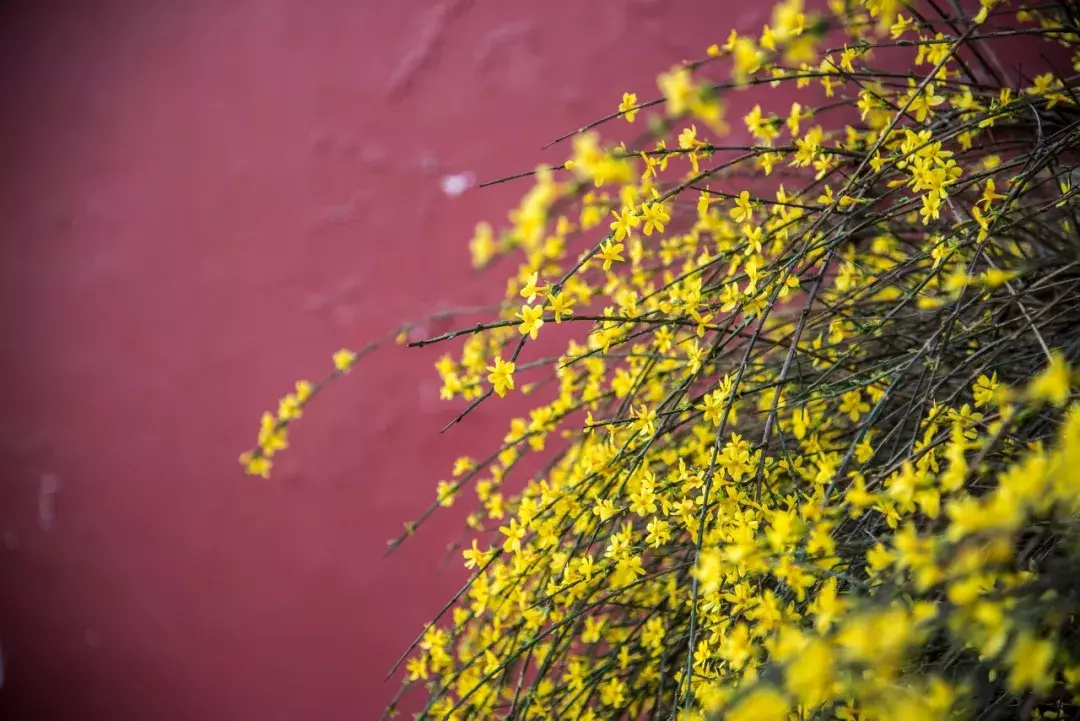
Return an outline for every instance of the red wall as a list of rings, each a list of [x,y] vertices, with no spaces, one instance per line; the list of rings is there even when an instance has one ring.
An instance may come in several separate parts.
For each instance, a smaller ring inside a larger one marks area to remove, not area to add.
[[[449,571],[438,568],[447,543],[458,536],[460,516],[440,516],[394,556],[383,560],[384,542],[428,503],[458,452],[489,447],[506,423],[494,402],[449,434],[437,433],[456,408],[438,401],[433,363],[440,351],[390,348],[320,400],[293,432],[293,444],[269,482],[242,477],[235,456],[254,441],[258,417],[296,378],[321,374],[339,345],[357,346],[401,319],[458,304],[490,302],[500,297],[504,280],[478,281],[469,268],[466,242],[477,219],[500,220],[526,186],[504,186],[449,198],[438,187],[442,175],[468,171],[484,179],[562,160],[564,150],[539,152],[547,139],[614,109],[625,89],[653,98],[656,72],[724,37],[731,22],[759,28],[768,4],[734,12],[729,2],[573,0],[281,0],[58,2],[7,3],[0,19],[3,244],[0,259],[4,409],[0,431],[0,637],[5,675],[0,710],[3,719],[321,719],[373,719],[397,687],[381,680],[391,663],[458,584],[459,555]]]

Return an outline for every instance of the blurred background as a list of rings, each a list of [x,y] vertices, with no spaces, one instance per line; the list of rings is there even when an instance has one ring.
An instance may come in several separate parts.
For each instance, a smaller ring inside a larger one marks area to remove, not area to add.
[[[500,223],[529,181],[477,190],[473,183],[563,160],[570,148],[539,149],[547,140],[614,110],[625,90],[656,98],[655,74],[725,38],[730,27],[761,30],[769,4],[710,0],[228,0],[181,2],[146,0],[22,1],[0,10],[3,244],[0,253],[4,409],[0,431],[0,649],[3,658],[2,719],[260,719],[374,719],[397,689],[400,678],[382,681],[392,663],[462,581],[459,553],[445,563],[447,544],[460,537],[461,513],[438,514],[411,542],[384,559],[385,542],[428,505],[457,455],[488,449],[506,431],[506,411],[491,403],[445,435],[438,431],[460,408],[440,401],[433,363],[446,348],[382,350],[316,402],[291,433],[292,443],[268,481],[242,476],[236,456],[254,443],[259,415],[302,377],[319,379],[340,346],[357,347],[405,319],[460,305],[496,302],[505,288],[502,269],[481,277],[470,269],[466,244],[478,219]]]

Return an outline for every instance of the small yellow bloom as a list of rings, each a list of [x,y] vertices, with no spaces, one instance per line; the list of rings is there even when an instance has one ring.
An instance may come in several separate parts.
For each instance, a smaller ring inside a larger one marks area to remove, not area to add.
[[[739,195],[735,201],[736,207],[729,211],[730,216],[737,222],[742,223],[748,223],[752,221],[753,215],[753,210],[752,203],[750,199],[749,192],[744,190]]]
[[[1028,632],[1023,632],[1018,637],[1008,655],[1008,661],[1012,668],[1007,681],[1009,689],[1012,693],[1020,693],[1029,689],[1041,691],[1050,687],[1054,681],[1054,675],[1047,673],[1055,653],[1054,645],[1050,641],[1036,638]]]
[[[978,408],[993,402],[999,383],[996,371],[990,376],[980,375],[973,387],[974,406]]]
[[[999,287],[1012,280],[1017,276],[1017,272],[1012,270],[1004,270],[996,268],[989,268],[981,277],[983,283],[987,288],[994,289]]]
[[[666,108],[668,116],[673,117],[683,114],[688,108],[696,93],[690,71],[684,67],[676,67],[669,72],[659,75],[657,79],[658,86],[666,100]]]
[[[352,368],[356,361],[356,353],[348,349],[342,348],[333,354],[333,362],[336,369],[342,373],[346,373]]]
[[[576,301],[565,293],[561,292],[559,293],[553,293],[549,295],[547,308],[553,312],[556,323],[561,323],[563,316],[568,316],[572,314],[572,308]]]
[[[600,253],[603,259],[603,269],[606,271],[610,269],[612,262],[616,261],[621,262],[626,260],[621,254],[625,246],[621,243],[613,242],[609,240],[601,244]]]
[[[646,236],[651,235],[654,230],[658,232],[663,232],[666,224],[670,221],[670,213],[664,203],[658,202],[646,204],[642,209],[645,220],[643,231]]]
[[[440,506],[445,507],[451,507],[457,494],[458,489],[456,484],[444,481],[440,481],[437,485],[437,500]]]
[[[414,656],[408,660],[406,664],[406,669],[408,677],[410,681],[425,680],[429,678],[429,673],[426,656]]]
[[[983,193],[978,203],[983,206],[983,210],[988,210],[990,205],[994,200],[1005,199],[1007,196],[997,193],[995,183],[993,179],[989,178],[986,182]]]
[[[306,380],[300,380],[296,382],[295,387],[296,392],[295,395],[299,403],[303,404],[311,397],[313,390],[312,384]]]
[[[755,689],[748,694],[729,711],[724,717],[733,721],[783,721],[788,718],[791,705],[779,691],[770,687],[763,687]]]
[[[628,123],[633,123],[639,109],[635,107],[637,103],[637,97],[635,93],[623,93],[621,105],[620,103],[619,110]]]
[[[1029,384],[1028,391],[1033,399],[1048,402],[1057,407],[1064,407],[1070,397],[1070,367],[1063,355],[1058,351],[1053,351],[1048,366]]]
[[[891,39],[896,40],[900,38],[906,31],[912,27],[913,23],[913,18],[906,18],[901,14],[898,13],[896,21],[890,26],[890,35]]]
[[[623,207],[621,214],[613,209],[612,214],[615,220],[609,225],[613,232],[613,239],[617,242],[632,236],[632,230],[640,224],[641,218],[633,213],[633,208]]]
[[[538,273],[535,272],[529,275],[524,286],[520,292],[520,297],[525,298],[528,303],[532,303],[540,291],[537,286],[538,278]]]
[[[269,478],[272,463],[269,459],[262,455],[257,455],[250,450],[240,455],[239,461],[245,468],[246,474],[258,476],[265,478]]]
[[[521,540],[526,536],[526,528],[518,522],[517,518],[512,518],[507,526],[500,527],[500,532],[507,537],[504,543],[504,552],[509,553],[515,553],[521,551]]]
[[[277,418],[282,421],[288,421],[298,418],[302,415],[301,404],[297,396],[290,393],[280,399]]]
[[[476,225],[473,237],[470,241],[469,245],[473,266],[480,269],[489,262],[495,254],[497,249],[492,226],[485,222],[481,222]]]
[[[833,683],[833,670],[835,666],[835,654],[825,641],[818,639],[811,642],[786,669],[786,683],[788,690],[798,698],[801,703],[809,707],[816,706],[827,698]]]
[[[529,335],[531,339],[536,340],[540,328],[544,323],[542,306],[531,306],[526,304],[521,307],[521,311],[516,316],[522,321],[519,325],[519,332],[523,335]]]
[[[502,360],[500,356],[496,356],[493,366],[486,367],[490,372],[487,378],[492,385],[494,390],[500,397],[504,397],[507,391],[515,389],[513,374],[515,371],[515,363]]]

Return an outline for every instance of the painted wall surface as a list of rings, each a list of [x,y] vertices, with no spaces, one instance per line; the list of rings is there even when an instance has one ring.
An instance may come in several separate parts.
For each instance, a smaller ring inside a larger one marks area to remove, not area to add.
[[[395,659],[459,583],[459,555],[443,566],[447,543],[459,537],[461,514],[441,515],[388,560],[384,542],[427,505],[457,454],[490,447],[505,431],[505,414],[492,403],[446,436],[437,432],[458,408],[438,401],[437,350],[388,349],[319,401],[298,425],[271,481],[244,478],[235,457],[253,442],[259,414],[300,377],[318,377],[340,345],[358,346],[403,319],[456,305],[492,302],[502,296],[502,277],[480,282],[470,268],[465,244],[477,219],[500,220],[527,186],[513,183],[449,198],[440,185],[445,176],[468,172],[482,180],[562,160],[568,149],[539,150],[548,139],[613,110],[624,89],[654,98],[656,73],[724,38],[730,25],[760,29],[768,4],[710,0],[237,0],[187,2],[103,0],[6,3],[0,27],[2,233],[0,279],[4,414],[0,418],[0,646],[4,659],[0,719],[292,720],[374,719],[397,686],[381,680]]]

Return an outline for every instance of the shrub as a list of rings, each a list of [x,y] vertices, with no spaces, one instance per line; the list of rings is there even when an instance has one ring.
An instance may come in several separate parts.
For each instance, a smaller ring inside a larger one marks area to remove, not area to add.
[[[646,102],[627,92],[616,113],[567,137],[573,153],[563,166],[539,169],[506,229],[479,224],[470,247],[477,267],[508,258],[518,263],[499,314],[438,337],[413,340],[416,347],[466,337],[459,357],[444,355],[437,363],[445,398],[468,402],[457,421],[492,396],[531,392],[535,406],[485,459],[461,459],[426,514],[475,492],[468,584],[409,651],[407,682],[428,692],[422,718],[829,718],[1062,717],[1079,712],[1080,652],[1076,615],[1080,607],[1080,413],[1071,366],[1080,351],[1080,254],[1077,195],[1080,112],[1071,84],[1080,68],[1080,10],[1069,1],[1027,8],[986,0],[969,12],[883,0],[835,1],[820,15],[783,0],[759,37],[737,35],[659,76],[660,98]],[[249,472],[265,475],[290,423],[323,385],[349,370],[359,356],[341,350],[326,382],[300,385],[264,418],[258,448],[240,458]],[[786,87],[800,101],[759,105],[743,118],[727,118],[725,99],[748,86]],[[593,128],[627,121],[646,130],[632,142],[604,146]],[[1022,42],[1044,65],[1029,75],[1003,63]],[[543,349],[568,339],[561,354],[543,357]]]

